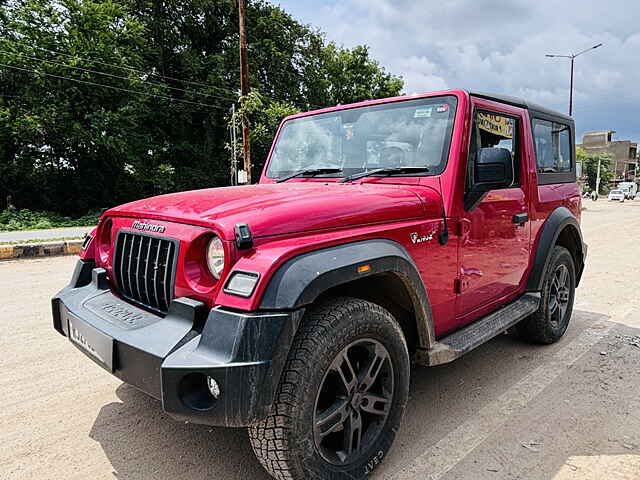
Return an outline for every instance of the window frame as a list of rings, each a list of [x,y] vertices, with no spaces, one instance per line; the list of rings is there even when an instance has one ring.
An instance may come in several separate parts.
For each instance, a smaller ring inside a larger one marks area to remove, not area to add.
[[[564,118],[547,114],[543,112],[533,111],[529,110],[530,119],[531,135],[533,142],[533,150],[535,157],[534,162],[537,181],[537,185],[547,185],[567,183],[576,183],[576,158],[575,135],[575,123]],[[569,171],[561,172],[538,172],[538,154],[536,144],[536,139],[534,125],[535,120],[538,120],[561,124],[569,129],[570,167]]]

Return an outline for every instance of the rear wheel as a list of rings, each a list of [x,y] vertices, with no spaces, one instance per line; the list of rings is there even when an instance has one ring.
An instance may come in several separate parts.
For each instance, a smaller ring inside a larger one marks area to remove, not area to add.
[[[382,460],[389,450],[401,421],[408,395],[409,377],[409,357],[402,331],[390,313],[379,306],[359,299],[341,298],[321,304],[306,315],[295,339],[281,378],[273,414],[250,428],[249,433],[253,449],[262,465],[277,479],[358,479],[366,477]]]
[[[516,331],[519,337],[525,340],[537,343],[550,344],[555,342],[563,336],[568,326],[572,311],[575,293],[576,276],[573,258],[571,254],[566,248],[555,245],[545,275],[544,283],[541,293],[541,301],[538,311],[528,318],[516,325]]]

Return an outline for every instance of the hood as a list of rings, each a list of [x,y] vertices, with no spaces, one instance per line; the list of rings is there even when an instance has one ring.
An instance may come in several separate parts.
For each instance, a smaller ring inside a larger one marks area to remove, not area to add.
[[[109,210],[105,214],[180,222],[203,226],[216,226],[226,240],[232,240],[235,224],[247,223],[256,237],[332,228],[337,228],[402,220],[425,217],[426,211],[422,201],[413,190],[419,188],[424,196],[426,188],[406,185],[371,183],[343,183],[294,182],[288,183],[215,188],[164,195],[132,202]]]

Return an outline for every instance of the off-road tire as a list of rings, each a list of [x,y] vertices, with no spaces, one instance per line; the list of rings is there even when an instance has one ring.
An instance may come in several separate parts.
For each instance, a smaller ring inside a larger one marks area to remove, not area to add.
[[[305,315],[296,335],[280,380],[272,412],[266,419],[249,427],[249,436],[254,452],[265,469],[274,477],[281,480],[334,479],[363,479],[379,464],[389,451],[401,422],[408,396],[410,362],[406,343],[401,328],[391,314],[383,308],[370,302],[353,298],[344,297],[331,299],[311,308]],[[332,365],[344,349],[355,342],[371,340],[385,348],[393,370],[387,376],[393,378],[393,393],[386,419],[379,423],[377,439],[362,447],[362,451],[354,461],[346,465],[337,465],[326,460],[317,446],[314,435],[315,410],[319,392]]]
[[[559,246],[554,246],[545,274],[539,309],[532,315],[518,324],[515,329],[517,336],[525,341],[543,344],[552,344],[559,340],[565,333],[571,317],[575,295],[576,278],[574,261],[572,255],[566,248]],[[557,301],[556,289],[554,285],[554,279],[558,271],[565,268],[567,272],[567,297],[565,310],[563,315],[553,314],[554,295]]]

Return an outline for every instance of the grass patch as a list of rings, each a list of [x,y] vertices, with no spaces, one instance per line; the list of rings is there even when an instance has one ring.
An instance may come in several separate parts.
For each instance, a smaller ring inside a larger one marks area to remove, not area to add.
[[[54,212],[41,212],[24,209],[19,210],[13,209],[0,210],[0,231],[15,231],[45,229],[72,227],[79,227],[96,225],[100,215],[100,212],[94,212],[78,218],[66,217]]]
[[[0,241],[0,245],[10,245],[27,244],[44,243],[65,241],[78,240],[82,240],[84,237],[58,237],[60,238],[42,239],[23,240],[17,241]]]

